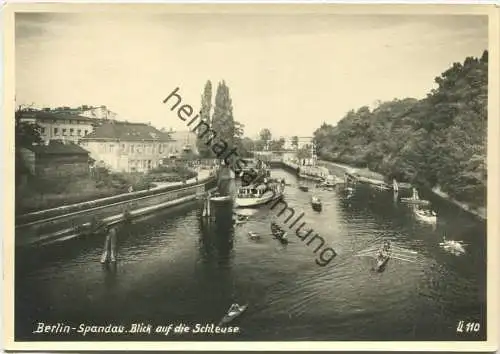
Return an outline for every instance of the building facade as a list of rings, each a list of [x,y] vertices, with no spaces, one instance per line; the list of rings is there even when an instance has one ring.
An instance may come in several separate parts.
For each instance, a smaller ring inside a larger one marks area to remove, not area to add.
[[[175,141],[170,137],[168,133],[162,132],[150,125],[142,123],[133,123],[117,121],[104,121],[97,125],[93,132],[82,138],[80,142],[81,146],[90,152],[90,156],[99,164],[103,165],[113,171],[120,172],[145,172],[160,165],[163,159],[175,151]]]
[[[173,154],[180,155],[184,151],[191,151],[195,154],[199,153],[198,152],[196,144],[197,134],[193,132],[189,131],[170,131],[169,134],[173,140],[173,145],[174,149]]]
[[[32,110],[23,112],[20,120],[28,122],[35,123],[40,126],[40,135],[44,143],[54,140],[67,141],[78,143],[81,138],[92,132],[94,127],[98,121],[98,119],[91,118],[80,115],[81,111],[73,109],[59,110],[43,109],[45,110]]]
[[[285,139],[285,143],[283,147],[286,150],[295,150],[296,148],[300,150],[301,149],[306,146],[311,145],[313,142],[313,137],[301,137],[299,136],[297,140],[298,145],[297,147],[293,145],[293,137],[286,137]]]
[[[65,142],[53,140],[42,145],[37,145],[27,148],[21,148],[20,151],[24,164],[30,173],[39,177],[50,179],[54,179],[62,177],[71,177],[84,176],[89,174],[89,152],[77,145],[71,142]]]

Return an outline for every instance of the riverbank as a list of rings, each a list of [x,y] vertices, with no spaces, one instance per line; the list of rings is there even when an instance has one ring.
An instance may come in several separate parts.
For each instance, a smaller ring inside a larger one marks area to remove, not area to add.
[[[119,222],[126,211],[133,217],[185,202],[194,200],[216,185],[216,176],[208,170],[196,179],[186,184],[163,187],[159,187],[148,191],[142,191],[65,206],[22,215],[16,217],[16,246],[18,246],[56,239],[63,239],[76,234],[83,234],[97,222]]]
[[[480,208],[476,208],[473,206],[464,202],[459,201],[452,198],[447,193],[443,192],[439,186],[432,188],[431,190],[434,194],[451,203],[459,207],[463,210],[483,220],[487,220],[487,209],[484,207]],[[378,180],[384,181],[384,177],[382,175],[367,169],[360,169],[343,164],[323,160],[319,160],[318,163],[328,168],[331,173],[343,173],[350,170],[355,170],[361,174],[365,175],[369,178],[368,176],[374,177]]]
[[[28,178],[25,183],[16,188],[16,215],[24,214],[56,208],[66,205],[82,203],[121,195],[136,191],[146,191],[156,188],[181,185],[187,181],[191,181],[195,179],[199,171],[181,166],[161,166],[146,173],[127,173],[111,172],[103,167],[92,170],[90,174],[85,176],[60,177],[56,179],[48,179],[33,177]]]

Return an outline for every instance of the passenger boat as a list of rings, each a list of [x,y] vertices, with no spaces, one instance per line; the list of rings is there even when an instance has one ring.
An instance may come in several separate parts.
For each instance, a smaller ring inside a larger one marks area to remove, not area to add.
[[[416,217],[420,220],[427,223],[433,224],[437,222],[437,216],[434,211],[420,209],[416,209],[415,212]]]
[[[247,304],[240,306],[237,304],[232,304],[228,310],[226,314],[221,320],[218,325],[219,326],[226,324],[227,324],[232,321],[236,318],[240,316],[247,308],[248,306]]]
[[[314,196],[313,196],[311,200],[311,205],[313,209],[313,210],[317,211],[321,211],[322,209],[322,203],[320,199],[318,197]]]
[[[237,196],[235,200],[235,206],[243,208],[246,207],[254,207],[262,205],[279,198],[283,196],[284,192],[285,185],[284,181],[279,181],[270,179],[272,180],[266,180],[264,184],[258,185],[253,184],[243,187],[239,188]]]

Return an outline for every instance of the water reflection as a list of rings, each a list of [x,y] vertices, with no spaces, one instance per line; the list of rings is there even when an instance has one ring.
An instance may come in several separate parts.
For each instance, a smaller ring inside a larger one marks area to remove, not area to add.
[[[274,212],[265,207],[253,209],[234,209],[236,213],[248,216],[248,221],[234,226],[232,206],[216,205],[213,220],[201,217],[201,204],[191,204],[173,212],[158,213],[127,228],[120,238],[119,260],[116,268],[102,268],[99,260],[102,249],[102,239],[72,240],[43,250],[35,248],[25,254],[15,254],[20,268],[16,268],[16,337],[35,339],[31,329],[34,321],[70,319],[76,322],[122,321],[171,320],[202,322],[218,321],[233,302],[251,304],[241,323],[244,333],[233,340],[457,340],[456,333],[449,323],[456,323],[457,317],[481,321],[486,297],[485,227],[438,201],[432,201],[439,218],[436,228],[417,222],[411,207],[394,200],[393,192],[356,190],[352,195],[340,187],[333,191],[315,190],[325,204],[322,213],[314,213],[309,206],[311,193],[299,190],[294,176],[277,169],[272,174],[290,182],[285,191],[287,203],[299,213],[304,210],[304,221],[323,237],[339,254],[328,266],[321,268],[315,262],[314,248],[290,233],[291,243],[285,248],[272,238],[269,225]],[[412,263],[393,259],[382,274],[370,272],[374,260],[352,255],[368,247],[380,245],[385,240],[392,240],[394,245],[418,252],[419,262]],[[443,235],[450,239],[463,240],[467,245],[465,255],[457,257],[438,247]],[[33,263],[32,269],[19,273],[23,264]],[[261,240],[251,240],[249,232],[261,235]],[[170,340],[163,337],[150,336],[148,340]],[[198,336],[194,340],[215,339]]]
[[[202,260],[206,263],[214,262],[223,267],[230,265],[234,243],[234,236],[233,213],[231,205],[218,205],[213,207],[213,214],[211,218],[200,216],[199,227],[200,225],[199,249]]]

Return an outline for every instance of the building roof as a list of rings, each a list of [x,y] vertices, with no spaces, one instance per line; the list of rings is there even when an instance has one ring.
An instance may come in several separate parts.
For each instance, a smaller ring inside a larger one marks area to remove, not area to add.
[[[51,140],[48,145],[35,145],[27,148],[32,151],[38,155],[87,155],[90,153],[80,146],[70,142],[65,143],[55,140]]]
[[[93,122],[99,121],[96,119],[87,117],[80,115],[82,113],[81,110],[75,109],[68,109],[66,110],[39,110],[25,111],[21,113],[21,119],[26,119],[49,120],[75,120]]]
[[[173,141],[170,137],[168,133],[163,132],[150,125],[143,123],[134,123],[110,120],[103,122],[95,127],[95,130],[81,139],[86,141],[91,140],[109,140],[132,141],[157,141],[168,142]]]

